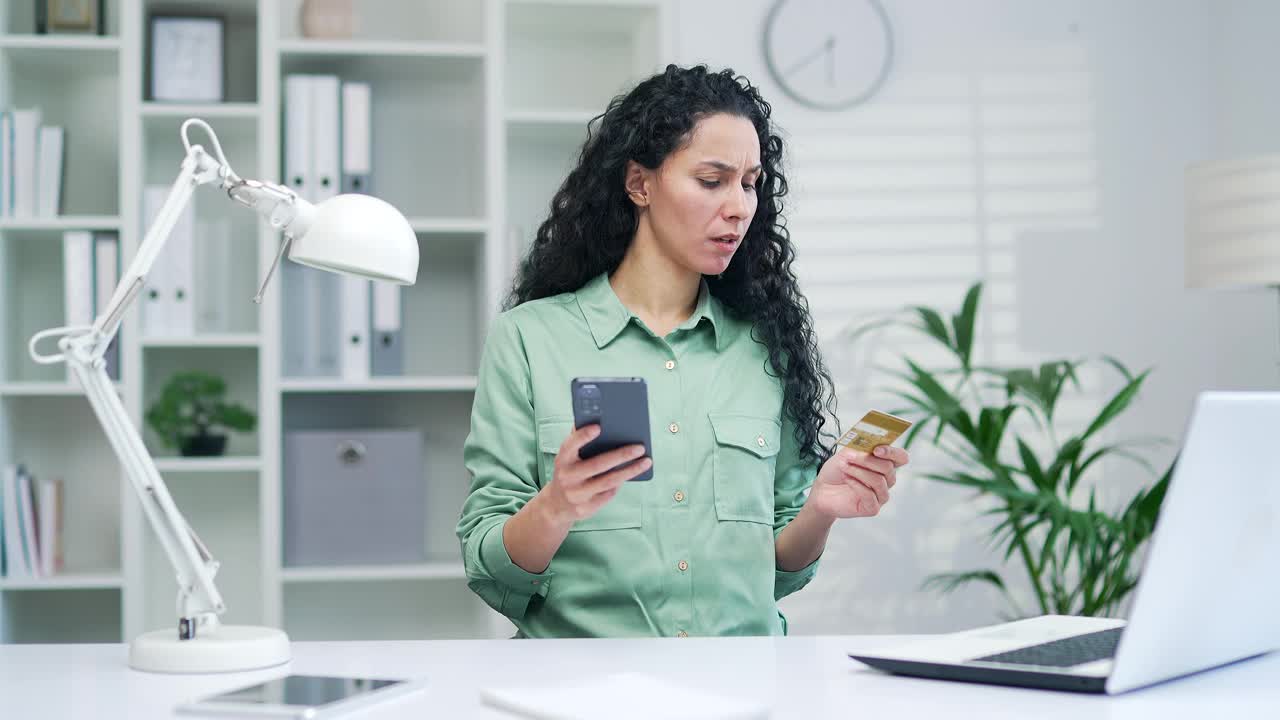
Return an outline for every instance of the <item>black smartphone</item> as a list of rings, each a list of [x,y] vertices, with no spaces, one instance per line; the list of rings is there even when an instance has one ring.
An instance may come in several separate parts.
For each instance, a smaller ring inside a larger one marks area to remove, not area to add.
[[[591,424],[600,424],[600,434],[581,449],[579,455],[583,460],[619,447],[641,443],[645,449],[644,457],[652,457],[646,380],[638,377],[585,377],[572,379],[571,388],[575,428]],[[654,468],[651,466],[631,480],[652,480]]]

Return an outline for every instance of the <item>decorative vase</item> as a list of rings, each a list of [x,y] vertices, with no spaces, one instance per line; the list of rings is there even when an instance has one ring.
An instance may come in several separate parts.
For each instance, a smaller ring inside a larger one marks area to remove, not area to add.
[[[299,18],[303,36],[309,38],[322,38],[331,39],[352,37],[355,29],[354,4],[352,0],[304,0],[300,9]]]
[[[182,438],[180,444],[180,454],[185,457],[215,457],[222,456],[225,451],[228,437],[224,435],[202,434]]]

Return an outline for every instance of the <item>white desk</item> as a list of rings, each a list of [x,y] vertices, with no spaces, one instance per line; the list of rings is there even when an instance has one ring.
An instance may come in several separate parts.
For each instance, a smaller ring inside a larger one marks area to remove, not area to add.
[[[134,672],[126,666],[126,645],[0,645],[0,716],[11,718],[157,718],[174,716],[173,707],[184,700],[285,674],[285,670],[298,673],[426,676],[432,682],[428,691],[356,714],[359,718],[413,718],[422,720],[513,717],[479,703],[480,686],[605,673],[628,668],[714,691],[752,697],[772,705],[774,719],[865,718],[877,720],[983,718],[1220,718],[1280,717],[1280,652],[1114,698],[903,678],[880,674],[847,658],[849,649],[871,649],[898,638],[866,636],[647,640],[523,640],[294,643],[294,660],[284,668],[232,675],[168,676]]]

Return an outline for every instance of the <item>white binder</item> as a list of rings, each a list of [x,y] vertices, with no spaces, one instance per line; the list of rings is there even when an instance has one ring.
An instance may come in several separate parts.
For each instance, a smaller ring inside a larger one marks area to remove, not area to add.
[[[311,79],[312,123],[314,129],[312,151],[313,171],[316,185],[311,200],[317,203],[337,195],[340,189],[341,170],[340,157],[341,147],[340,118],[341,82],[336,75],[315,75]]]
[[[93,249],[92,232],[85,230],[72,230],[63,233],[63,273],[64,315],[65,325],[69,327],[90,326],[93,322],[93,283],[94,279],[93,266]],[[68,381],[74,382],[74,374],[70,366],[66,366]]]
[[[343,275],[339,278],[341,283],[341,318],[340,339],[342,344],[341,361],[341,373],[343,380],[350,381],[368,380],[370,375],[369,325],[370,280],[348,275]]]
[[[115,233],[102,232],[93,234],[94,268],[94,303],[93,314],[94,318],[108,307],[115,289],[119,282],[119,240]],[[119,348],[120,336],[118,332],[108,345],[104,358],[107,372],[113,380],[120,380],[120,357]]]
[[[310,149],[313,183],[310,199],[317,204],[339,194],[341,137],[340,130],[341,81],[337,75],[316,75],[311,77],[312,136]],[[307,306],[310,349],[308,363],[314,375],[330,377],[343,375],[343,350],[345,346],[340,328],[330,320],[340,309],[343,293],[340,276],[306,267],[309,302]],[[364,333],[367,347],[367,327]]]
[[[162,251],[157,257],[145,278],[140,298],[141,308],[141,330],[143,337],[162,337],[169,334],[169,325],[166,283],[169,276],[168,263],[168,255]],[[144,235],[154,223],[157,215],[169,191],[169,186],[149,185],[143,189],[143,217],[145,224],[143,231]]]
[[[285,180],[288,187],[305,199],[311,200],[311,175],[310,158],[312,109],[311,108],[311,75],[292,74],[285,77],[285,123],[287,131],[285,137]]]
[[[199,270],[195,283],[196,332],[226,333],[231,329],[229,319],[229,304],[235,300],[231,283],[232,272],[231,268],[233,245],[230,221],[225,216],[201,221],[198,226],[199,234],[195,250],[196,266]]]
[[[383,281],[372,282],[372,324],[370,344],[371,376],[395,376],[404,375],[402,323],[402,287],[394,283]]]
[[[196,327],[195,320],[196,316],[194,290],[195,269],[194,258],[196,225],[193,199],[184,209],[162,253],[169,253],[168,271],[169,294],[167,300],[169,304],[169,330],[171,334],[180,337],[188,337],[195,334]]]
[[[312,126],[311,75],[292,74],[285,77],[284,98],[285,102],[284,171],[285,184],[304,199],[311,200],[313,183],[311,162]],[[313,374],[308,358],[310,347],[310,320],[315,316],[309,306],[310,299],[306,281],[310,270],[292,262],[283,262],[280,268],[282,304],[282,374],[286,377],[303,377]]]
[[[188,337],[195,333],[195,316],[193,290],[194,270],[195,198],[183,208],[168,238],[147,275],[143,290],[143,306],[142,310],[143,334],[148,337]],[[143,234],[151,228],[170,191],[171,187],[155,185],[144,188],[143,199],[144,203],[143,214],[147,224]]]
[[[349,193],[371,194],[371,89],[369,84],[364,82],[344,82],[342,86],[342,192]]]

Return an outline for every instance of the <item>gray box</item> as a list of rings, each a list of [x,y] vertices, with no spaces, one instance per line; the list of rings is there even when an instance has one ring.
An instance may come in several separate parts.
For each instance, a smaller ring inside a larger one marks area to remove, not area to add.
[[[416,430],[347,430],[343,431],[293,431],[285,433],[283,502],[284,510],[284,562],[285,566],[414,563],[426,560],[425,543],[426,494],[422,434]]]

